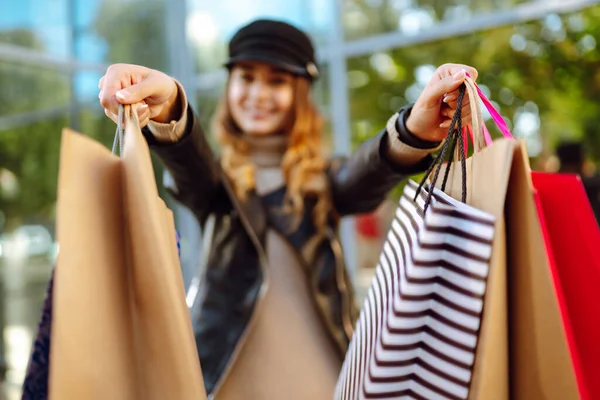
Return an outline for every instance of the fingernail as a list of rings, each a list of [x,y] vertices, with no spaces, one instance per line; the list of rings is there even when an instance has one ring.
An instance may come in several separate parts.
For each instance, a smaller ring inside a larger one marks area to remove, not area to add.
[[[456,81],[460,81],[464,78],[466,74],[466,70],[465,69],[461,69],[461,71],[460,71],[453,76],[453,79]]]
[[[128,96],[129,96],[128,92],[124,90],[121,90],[116,93],[116,97],[120,100],[127,100]]]
[[[144,103],[142,103],[138,106],[139,108],[139,110],[143,111],[147,109],[148,108],[148,104]]]

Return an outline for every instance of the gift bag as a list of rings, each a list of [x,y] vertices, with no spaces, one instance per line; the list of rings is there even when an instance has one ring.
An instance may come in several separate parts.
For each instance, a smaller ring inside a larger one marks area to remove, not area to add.
[[[600,398],[600,352],[600,297],[597,292],[600,285],[600,231],[581,179],[577,175],[565,174],[553,174],[534,172],[532,178],[537,194],[537,204],[555,285],[576,374],[582,399],[589,400]]]
[[[99,143],[67,129],[63,130],[59,177],[57,234],[60,247],[54,279],[52,314],[49,387],[50,399],[195,399],[207,399],[204,387],[178,261],[176,238],[172,214],[158,195],[147,144],[141,133],[136,113],[127,105],[122,110],[125,135],[120,135],[121,157],[117,157]]]
[[[361,328],[356,331],[339,380],[336,395],[338,399],[353,399],[374,398],[383,399],[402,398],[400,394],[425,399],[558,399],[579,399],[576,382],[535,204],[527,154],[523,142],[505,138],[488,143],[479,100],[485,100],[472,80],[468,79],[459,96],[459,105],[466,89],[469,95],[473,119],[472,124],[474,155],[466,159],[466,149],[461,145],[463,128],[460,123],[460,106],[453,121],[450,133],[433,165],[425,175],[430,177],[433,186],[495,219],[485,290],[482,295],[483,307],[480,326],[476,333],[476,348],[471,348],[472,364],[464,364],[464,371],[444,369],[446,376],[435,374],[417,358],[407,361],[394,355],[383,360],[390,365],[404,364],[409,369],[380,371],[364,356],[366,343],[379,340],[386,344],[387,338],[369,324],[369,329]],[[384,295],[366,299],[362,314],[385,315],[385,304],[391,304],[392,299]],[[420,387],[437,386],[450,383],[461,384],[462,391],[448,391],[425,394]],[[369,379],[376,378],[387,385],[368,395],[363,391]],[[421,348],[420,357],[452,354]],[[390,267],[401,270],[411,265],[400,259]],[[447,330],[446,334],[457,342],[463,333]],[[448,149],[454,155],[452,164],[444,162]],[[427,196],[433,201],[436,191],[430,189]],[[422,336],[414,339],[418,344],[426,343]],[[424,244],[417,242],[411,250],[416,251]],[[444,364],[437,360],[433,367],[440,369]],[[451,254],[445,252],[442,259],[447,262]],[[441,288],[438,284],[434,289],[439,294]],[[407,393],[403,385],[409,383]],[[404,330],[412,327],[405,323]]]

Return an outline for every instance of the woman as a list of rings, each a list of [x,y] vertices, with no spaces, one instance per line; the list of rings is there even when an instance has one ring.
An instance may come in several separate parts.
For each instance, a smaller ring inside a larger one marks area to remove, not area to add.
[[[100,82],[100,101],[109,117],[116,121],[119,104],[138,104],[138,113],[146,139],[175,179],[174,196],[192,210],[211,239],[199,296],[199,313],[193,322],[206,388],[218,399],[331,399],[357,314],[336,231],[339,217],[375,210],[392,188],[408,175],[425,170],[433,160],[430,155],[444,138],[456,105],[456,93],[467,72],[474,78],[478,72],[465,65],[441,66],[414,106],[404,108],[390,118],[386,129],[362,145],[351,157],[327,161],[321,154],[321,119],[310,97],[311,84],[318,76],[314,49],[308,36],[288,23],[259,19],[240,29],[229,43],[228,80],[224,96],[216,114],[213,128],[223,153],[216,159],[182,88],[175,80],[160,72],[140,66],[122,64],[110,66]]]

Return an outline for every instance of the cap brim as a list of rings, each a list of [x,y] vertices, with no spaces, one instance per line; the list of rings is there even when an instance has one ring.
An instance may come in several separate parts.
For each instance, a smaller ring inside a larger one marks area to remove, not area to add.
[[[235,57],[230,58],[224,65],[225,67],[230,68],[234,65],[241,62],[250,62],[254,61],[267,63],[282,69],[295,75],[301,76],[313,81],[316,77],[310,75],[308,71],[304,68],[299,67],[288,63],[283,62],[276,58],[268,55],[260,54],[243,54]]]

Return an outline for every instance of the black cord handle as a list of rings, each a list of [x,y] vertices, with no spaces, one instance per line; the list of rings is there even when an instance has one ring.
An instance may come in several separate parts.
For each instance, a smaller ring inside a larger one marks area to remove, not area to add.
[[[454,114],[445,140],[440,151],[426,172],[417,189],[414,199],[415,202],[420,193],[423,189],[428,179],[432,172],[434,173],[424,206],[424,213],[426,212],[431,201],[432,195],[442,167],[446,158],[448,148],[451,147],[450,156],[444,175],[442,183],[441,190],[445,190],[450,170],[455,157],[452,155],[456,154],[456,146],[459,146],[458,157],[461,163],[462,175],[462,203],[466,202],[467,192],[466,165],[466,156],[465,147],[460,143],[462,138],[462,105],[466,88],[464,82],[459,88],[457,103],[457,108]]]

